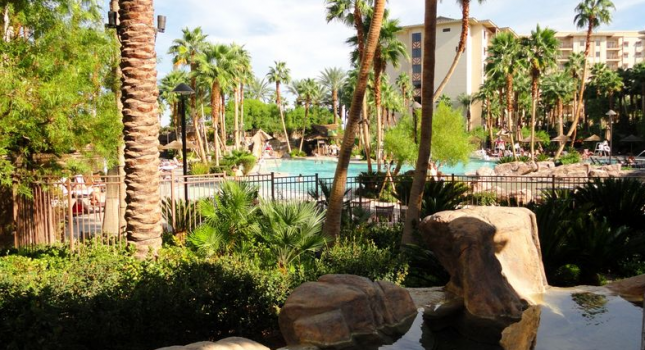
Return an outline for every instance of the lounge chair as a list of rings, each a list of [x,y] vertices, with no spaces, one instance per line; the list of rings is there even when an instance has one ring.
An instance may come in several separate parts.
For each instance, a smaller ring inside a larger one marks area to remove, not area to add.
[[[394,211],[394,205],[382,206],[375,205],[375,211],[374,218],[376,222],[391,222],[393,221]]]

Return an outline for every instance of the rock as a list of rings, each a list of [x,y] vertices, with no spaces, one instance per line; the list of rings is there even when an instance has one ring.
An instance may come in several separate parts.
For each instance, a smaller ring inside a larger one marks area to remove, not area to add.
[[[540,161],[542,162],[537,162],[538,168],[538,170],[543,169],[552,169],[556,167],[554,162],[552,161]]]
[[[496,175],[500,176],[523,175],[530,173],[532,169],[531,165],[523,162],[510,162],[496,165],[494,170]]]
[[[269,348],[251,340],[239,337],[229,337],[213,343],[213,342],[206,341],[194,343],[184,346],[175,346],[160,348],[156,350],[270,350]]]
[[[606,288],[616,293],[625,299],[632,302],[638,302],[642,303],[644,298],[645,290],[645,274],[628,278],[610,283],[604,286]]]
[[[476,176],[494,176],[496,175],[495,170],[489,167],[487,167],[483,166],[485,167],[480,167],[476,172]]]
[[[541,317],[541,310],[540,306],[531,306],[525,311],[523,313],[520,321],[509,326],[502,331],[502,335],[500,344],[504,350],[532,350],[534,349]]]
[[[519,319],[526,303],[536,305],[535,296],[544,293],[547,283],[542,262],[535,215],[526,208],[491,207],[470,207],[462,210],[441,212],[425,218],[421,224],[420,229],[424,243],[432,250],[452,277],[445,290],[464,300],[464,306],[469,313],[480,318],[496,319],[504,317]]]
[[[610,176],[608,172],[600,169],[591,169],[588,175],[590,176],[588,177],[594,177],[607,178]]]
[[[559,178],[564,177],[587,177],[588,174],[591,168],[590,164],[579,163],[575,163],[577,164],[572,164],[559,166],[553,169],[552,175],[553,175]]]
[[[521,189],[519,190],[506,192],[501,196],[503,201],[513,201],[519,205],[523,205],[527,204],[533,200],[532,193],[531,189]]]
[[[349,275],[326,275],[319,278],[317,282],[307,282],[296,288],[288,298],[279,315],[279,323],[281,331],[288,345],[313,345],[321,348],[334,347],[340,344],[355,345],[356,337],[367,338],[371,341],[390,341],[389,335],[401,335],[406,331],[417,312],[409,293],[405,289],[384,281],[373,282],[364,277]]]
[[[610,165],[605,165],[600,167],[600,169],[605,171],[609,173],[620,173],[621,171],[621,165],[619,164],[614,164]]]

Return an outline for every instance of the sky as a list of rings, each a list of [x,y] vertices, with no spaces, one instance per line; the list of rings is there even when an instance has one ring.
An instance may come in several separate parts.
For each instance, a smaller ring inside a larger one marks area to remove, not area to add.
[[[355,33],[352,29],[337,21],[326,22],[325,0],[157,0],[154,4],[156,14],[167,16],[166,32],[158,34],[156,46],[159,59],[158,78],[162,77],[172,69],[172,59],[167,52],[174,39],[181,37],[181,29],[201,27],[204,33],[208,34],[208,40],[219,43],[237,43],[245,46],[252,57],[252,65],[256,76],[264,77],[275,61],[285,61],[293,79],[316,78],[323,69],[330,67],[349,68],[350,47],[344,41]],[[559,31],[576,31],[573,21],[578,0],[489,0],[480,5],[477,1],[472,1],[470,15],[478,19],[489,19],[500,27],[511,27],[517,34],[528,34],[538,24]],[[645,30],[645,0],[613,0],[616,7],[611,25],[602,25],[601,30]],[[423,23],[424,0],[389,0],[387,5],[391,18],[399,18],[403,26]],[[454,0],[444,0],[439,3],[438,15],[453,18],[461,18],[461,11]]]

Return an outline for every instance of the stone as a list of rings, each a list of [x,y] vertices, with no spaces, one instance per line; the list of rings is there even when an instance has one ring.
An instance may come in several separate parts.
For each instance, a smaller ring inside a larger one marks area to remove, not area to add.
[[[588,177],[594,177],[607,178],[610,176],[608,172],[604,170],[598,169],[591,169],[588,175],[590,176]]]
[[[172,346],[156,349],[159,350],[270,350],[269,348],[251,340],[239,337],[230,337],[214,342],[204,341],[190,344],[183,346]]]
[[[440,212],[425,218],[420,226],[421,236],[427,247],[432,250],[451,276],[450,282],[446,286],[446,291],[453,294],[458,298],[463,298],[465,309],[476,317],[489,319],[510,318],[519,319],[526,304],[535,305],[541,294],[545,292],[547,282],[543,268],[535,215],[525,208],[473,206],[461,210]]]
[[[523,162],[510,162],[496,165],[494,169],[496,175],[501,176],[513,176],[524,175],[533,171],[531,165]]]
[[[321,348],[337,347],[341,345],[355,345],[358,338],[376,342],[391,340],[390,336],[401,335],[407,330],[417,312],[413,300],[405,289],[385,281],[373,282],[364,277],[349,275],[324,275],[315,282],[307,282],[296,288],[288,298],[279,315],[279,323],[282,334],[288,346],[301,345],[312,345]]]
[[[532,306],[523,312],[523,313],[520,321],[509,326],[502,331],[500,344],[504,350],[533,350],[535,347],[536,340],[541,317],[541,310],[540,306]]]
[[[629,301],[642,303],[644,299],[645,289],[645,274],[644,274],[624,279],[610,283],[604,286],[604,287],[617,294]]]
[[[511,201],[516,201],[514,202],[520,205],[524,205],[527,204],[533,200],[532,191],[529,189],[518,189],[520,190],[506,192],[502,196],[502,200]]]
[[[586,177],[591,169],[591,165],[583,163],[578,163],[574,164],[571,164],[559,166],[553,169],[552,174],[553,175],[559,178],[562,177]]]
[[[489,167],[480,167],[476,172],[476,176],[494,176],[496,175],[495,170]]]
[[[540,169],[552,169],[556,167],[554,162],[552,161],[539,161],[541,162],[537,162],[538,167],[538,171]]]

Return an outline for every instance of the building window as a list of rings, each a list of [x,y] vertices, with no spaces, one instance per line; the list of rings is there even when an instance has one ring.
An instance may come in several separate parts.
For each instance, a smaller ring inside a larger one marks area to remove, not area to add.
[[[580,40],[580,46],[585,46],[585,40]]]
[[[412,69],[413,73],[421,73],[422,69],[421,67],[423,66],[416,64],[412,66]]]
[[[596,46],[600,46],[600,40],[596,40],[595,43]]]
[[[629,58],[629,53],[624,53],[624,58]]]
[[[628,41],[624,41],[623,44],[624,47],[629,47],[629,42]]]
[[[412,33],[412,41],[415,42],[420,42],[421,40],[421,33]]]
[[[421,57],[421,48],[414,48],[412,51],[412,56],[413,58],[420,57]]]
[[[600,52],[596,52],[596,53],[595,57],[598,58],[600,57]]]
[[[449,32],[452,30],[449,28],[446,28],[442,29],[442,32]]]
[[[636,47],[640,47],[642,45],[642,41],[637,41],[635,44]]]

